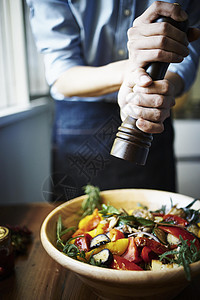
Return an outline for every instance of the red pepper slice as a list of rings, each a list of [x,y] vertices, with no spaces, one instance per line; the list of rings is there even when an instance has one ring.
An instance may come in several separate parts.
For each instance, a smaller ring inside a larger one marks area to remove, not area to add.
[[[135,238],[133,237],[129,237],[129,243],[128,247],[126,251],[122,256],[124,258],[131,262],[138,263],[142,260],[141,259],[139,256],[139,251],[137,247],[135,242]]]
[[[180,235],[183,239],[183,240],[187,240],[187,243],[190,247],[191,242],[195,239],[196,239],[194,244],[196,245],[198,251],[200,248],[200,243],[197,237],[196,237],[191,233],[189,232],[185,229],[180,227],[170,226],[158,226],[158,228],[159,228],[166,232],[171,234],[176,237],[179,238]]]
[[[188,221],[176,215],[168,214],[163,216],[163,220],[167,222],[173,221],[175,225],[179,225],[184,227],[188,225],[189,224]]]
[[[141,246],[142,247],[146,246],[151,249],[154,253],[158,254],[162,254],[166,252],[167,251],[169,251],[169,249],[162,244],[152,239],[147,238],[143,237],[136,237],[135,240],[136,246],[139,247]]]
[[[145,246],[144,246],[141,252],[141,256],[143,260],[145,263],[149,263],[151,260],[150,253],[152,253],[152,251],[149,247]]]
[[[123,257],[117,255],[113,255],[113,261],[111,265],[112,270],[113,269],[122,270],[130,270],[139,271],[143,271],[143,269],[133,262],[129,262],[128,260]]]
[[[88,252],[90,249],[90,242],[92,238],[88,233],[85,233],[83,237],[80,237],[76,238],[75,243],[75,245],[80,249],[78,250],[83,251]]]

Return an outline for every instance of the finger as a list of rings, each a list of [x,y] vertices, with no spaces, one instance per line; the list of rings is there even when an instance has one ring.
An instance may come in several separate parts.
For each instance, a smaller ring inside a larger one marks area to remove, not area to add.
[[[180,56],[185,57],[189,55],[189,51],[187,47],[184,45],[168,37],[160,35],[158,35],[153,37],[149,36],[151,37],[145,37],[138,39],[133,39],[128,42],[128,48],[130,53],[131,49],[133,51],[141,50],[160,49],[170,52],[175,53]]]
[[[187,19],[188,17],[185,11],[183,10],[182,9],[180,5],[175,5],[172,3],[168,3],[159,1],[155,1],[152,5],[148,7],[146,11],[139,17],[134,21],[134,25],[142,23],[150,23],[154,21],[157,18],[161,16],[164,16],[169,17],[175,20],[176,21],[183,21]]]
[[[164,108],[168,109],[175,105],[175,98],[171,96],[166,96],[155,94],[147,94],[133,93],[129,93],[127,97],[126,98],[126,103],[129,103],[138,106],[153,108]]]
[[[147,108],[139,106],[134,105],[130,103],[126,105],[125,106],[123,109],[124,113],[136,119],[138,119],[142,118],[142,119],[154,122],[163,122],[166,118],[170,116],[170,109],[165,109],[151,108]]]
[[[200,29],[196,28],[189,28],[188,32],[187,33],[189,42],[192,42],[200,38]]]
[[[164,126],[162,122],[160,123],[156,123],[141,119],[138,119],[136,122],[136,126],[141,130],[145,132],[155,134],[155,133],[159,133],[163,132],[164,128]]]
[[[141,50],[130,52],[130,60],[138,67],[145,67],[147,63],[154,62],[160,62],[175,63],[179,63],[183,61],[184,57],[173,52],[166,51],[161,49],[151,49],[147,50]]]
[[[173,84],[168,81],[169,80],[164,79],[164,80],[153,81],[153,82],[150,86],[144,87],[138,86],[140,85],[135,85],[133,88],[133,92],[141,93],[146,94],[151,94],[166,95],[173,96],[174,94],[174,90],[175,88]]]
[[[169,23],[165,22],[161,22],[159,23],[154,23],[148,24],[148,26],[145,24],[141,24],[140,26],[136,26],[129,28],[128,32],[127,32],[129,40],[131,40],[135,38],[141,38],[141,36],[152,36],[161,35],[166,36],[183,44],[187,47],[188,43],[187,35],[182,31],[173,26]]]
[[[132,92],[132,89],[136,84],[142,87],[144,87],[148,86],[152,84],[152,78],[147,74],[143,68],[137,68],[136,70],[129,73],[126,77],[124,81],[124,85],[125,85],[130,88],[131,88],[130,92]]]

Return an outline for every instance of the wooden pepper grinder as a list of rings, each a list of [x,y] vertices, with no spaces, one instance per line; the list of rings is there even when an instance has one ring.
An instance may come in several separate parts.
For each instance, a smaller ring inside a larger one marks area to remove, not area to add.
[[[151,133],[146,133],[137,128],[135,119],[129,116],[128,116],[118,129],[118,132],[114,141],[111,151],[111,155],[122,159],[127,160],[134,162],[139,165],[145,165],[153,137]],[[154,81],[163,79],[170,63],[157,62],[153,62],[146,66],[146,71]],[[186,32],[188,27],[188,21],[180,22],[174,21],[173,19],[166,17],[160,17],[154,22],[167,22],[179,29]]]

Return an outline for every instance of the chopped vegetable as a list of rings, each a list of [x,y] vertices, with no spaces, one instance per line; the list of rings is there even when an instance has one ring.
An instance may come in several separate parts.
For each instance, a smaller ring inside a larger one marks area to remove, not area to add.
[[[107,243],[111,241],[110,240],[109,237],[105,234],[100,234],[96,236],[91,240],[90,245],[90,249],[98,248],[98,247]]]
[[[96,228],[96,227],[99,223],[101,221],[101,217],[99,213],[98,214],[98,209],[95,209],[91,215],[88,215],[84,217],[84,218],[80,220],[78,228],[83,231],[86,232],[91,230],[95,228]]]
[[[90,262],[91,261],[93,261],[92,264],[100,266],[110,266],[113,260],[113,256],[109,249],[105,249],[101,250],[99,253],[92,255]]]
[[[80,251],[88,252],[90,249],[90,245],[92,238],[88,233],[86,233],[81,237],[77,237],[75,241],[75,245],[77,246]]]
[[[83,214],[81,219],[75,232],[73,227],[67,228],[63,227],[61,216],[59,216],[57,224],[57,245],[59,250],[70,257],[92,265],[120,270],[132,270],[136,271],[147,270],[163,270],[174,268],[179,266],[183,266],[188,280],[191,280],[190,268],[190,264],[200,260],[200,212],[191,208],[197,200],[197,198],[184,208],[178,208],[177,205],[173,205],[173,199],[168,199],[171,203],[171,207],[168,212],[165,205],[161,209],[156,211],[151,211],[146,207],[142,205],[138,206],[136,210],[130,209],[128,212],[122,208],[119,209],[109,204],[101,204],[99,189],[90,185],[85,187],[85,191],[88,196],[83,202],[82,206],[83,210]],[[70,232],[72,237],[67,240],[66,239]]]
[[[197,248],[197,250],[200,250],[200,243],[196,237],[191,233],[186,230],[186,229],[179,227],[162,226],[158,227],[160,228],[164,231],[171,234],[177,238],[179,238],[181,236],[183,240],[186,240],[188,245],[190,246],[191,243],[194,239],[195,241],[195,245]]]
[[[135,238],[130,236],[129,241],[128,247],[126,251],[122,256],[123,257],[129,261],[132,262],[137,263],[141,262],[141,257],[139,255],[139,250],[137,246],[136,247]]]
[[[168,214],[164,216],[163,215],[163,219],[165,222],[169,222],[173,221],[173,224],[182,226],[184,227],[188,225],[189,224],[188,221],[187,221],[184,219],[176,215]]]
[[[115,241],[119,239],[125,238],[125,236],[123,232],[115,228],[113,228],[107,233],[109,234],[107,234],[111,241]]]
[[[111,265],[112,270],[113,269],[122,270],[130,270],[139,271],[143,271],[143,269],[139,266],[133,262],[130,262],[126,259],[122,257],[117,255],[113,255],[113,261]]]

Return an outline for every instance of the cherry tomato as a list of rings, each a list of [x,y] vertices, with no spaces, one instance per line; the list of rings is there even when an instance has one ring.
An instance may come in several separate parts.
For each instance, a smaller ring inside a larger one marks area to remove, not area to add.
[[[141,258],[139,256],[139,251],[137,247],[135,242],[135,238],[133,237],[129,237],[129,242],[128,247],[126,251],[122,256],[124,258],[131,262],[137,263],[141,261]]]
[[[83,251],[88,252],[90,249],[90,242],[92,238],[88,233],[85,233],[83,237],[80,237],[76,238],[75,243],[75,245],[80,249],[78,250]]]
[[[123,270],[128,270],[143,271],[143,269],[133,262],[129,262],[128,260],[123,257],[117,255],[113,255],[113,263],[112,261],[111,267],[112,269]]]

